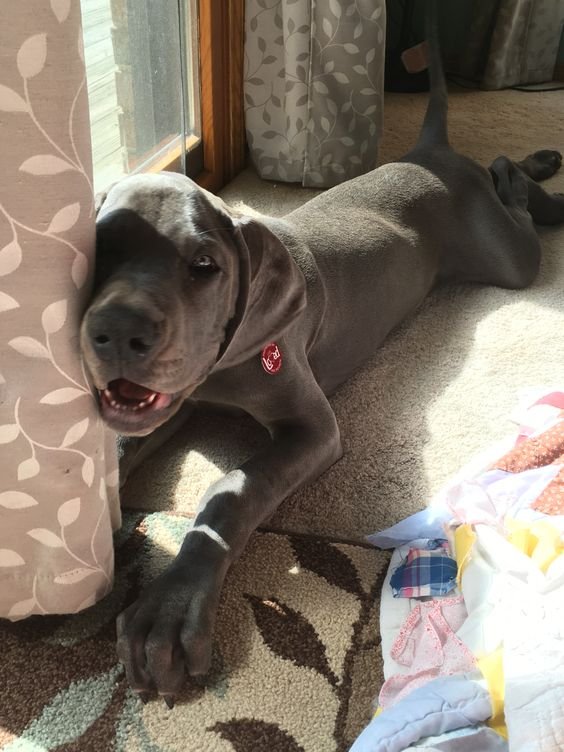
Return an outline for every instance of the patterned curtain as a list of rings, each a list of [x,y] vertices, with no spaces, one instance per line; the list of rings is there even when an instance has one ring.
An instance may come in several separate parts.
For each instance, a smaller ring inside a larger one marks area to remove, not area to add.
[[[247,136],[252,158],[262,178],[301,183],[305,186],[324,187],[331,186],[362,174],[376,167],[378,141],[381,131],[383,111],[383,84],[385,41],[385,0],[246,0],[245,89],[245,105]]]
[[[560,0],[502,0],[500,6],[492,38],[490,50],[482,84],[484,88],[497,89],[518,84],[535,83],[552,80],[564,18],[564,2]]]
[[[522,84],[530,84],[550,81],[553,76],[564,18],[564,0],[499,0],[495,4],[489,0],[472,0],[469,23],[457,49],[451,48],[447,55],[447,65],[449,72],[479,81],[484,89],[497,89]],[[443,7],[443,16],[453,12],[447,7]]]
[[[77,352],[79,322],[90,288],[94,246],[94,211],[88,111],[79,1],[75,0],[27,0],[21,3],[3,2],[0,9],[0,335],[0,617],[16,620],[35,614],[76,612],[92,604],[111,590],[113,574],[113,529],[119,525],[115,439],[104,430]]]

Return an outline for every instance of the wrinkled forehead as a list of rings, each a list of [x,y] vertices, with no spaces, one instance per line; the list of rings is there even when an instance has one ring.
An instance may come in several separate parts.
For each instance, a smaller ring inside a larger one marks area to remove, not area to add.
[[[178,175],[162,173],[137,175],[124,178],[110,189],[98,215],[97,224],[105,227],[118,210],[124,210],[150,225],[158,232],[168,234],[178,224],[197,227],[201,220],[206,222],[206,217],[202,216],[213,212],[213,207],[200,188],[188,178]]]
[[[204,254],[207,247],[226,237],[226,233],[233,225],[228,209],[221,200],[206,192],[188,178],[172,173],[161,173],[153,175],[136,175],[124,179],[111,188],[98,214],[96,226],[97,230],[97,250],[98,260],[111,262],[112,267],[124,262],[149,256],[154,260],[178,254],[182,256],[193,255],[197,250]]]
[[[170,236],[178,231],[205,230],[213,226],[227,227],[230,223],[230,213],[226,205],[217,197],[201,188],[188,177],[174,173],[163,172],[156,174],[133,175],[125,178],[110,189],[98,215],[98,221],[103,221],[105,216],[117,209],[126,209],[138,215],[141,219],[154,227],[156,231]]]

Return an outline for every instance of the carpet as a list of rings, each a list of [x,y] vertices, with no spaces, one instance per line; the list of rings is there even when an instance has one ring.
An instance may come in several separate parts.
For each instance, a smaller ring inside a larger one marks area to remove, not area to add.
[[[164,513],[125,513],[122,530],[116,536],[116,581],[113,593],[95,607],[73,616],[35,618],[15,623],[0,621],[1,660],[0,665],[0,748],[6,752],[187,752],[242,752],[271,749],[280,752],[346,752],[366,722],[366,713],[381,679],[378,629],[379,595],[389,558],[386,553],[364,546],[337,543],[306,537],[257,532],[227,580],[217,622],[211,673],[201,682],[189,682],[172,712],[156,699],[145,705],[128,689],[115,652],[115,616],[136,597],[140,589],[169,563],[189,524],[184,516]]]
[[[378,626],[379,591],[388,559],[384,553],[364,547],[363,536],[421,509],[435,490],[479,450],[509,432],[508,416],[522,387],[561,381],[564,364],[564,228],[541,229],[544,257],[536,283],[524,292],[455,284],[435,290],[411,319],[400,326],[366,365],[332,399],[343,437],[345,456],[312,485],[293,494],[251,541],[241,561],[234,567],[224,589],[212,672],[205,686],[191,684],[172,713],[156,700],[144,706],[128,692],[115,660],[114,616],[175,551],[201,494],[211,482],[252,454],[267,437],[252,421],[199,410],[183,432],[140,468],[124,492],[124,504],[137,511],[128,513],[118,542],[116,586],[112,595],[85,615],[0,625],[3,659],[0,665],[0,748],[14,752],[117,750],[128,752],[210,751],[227,752],[343,752],[370,717],[370,705],[382,679]],[[539,148],[563,148],[562,123],[564,92],[539,93],[452,91],[450,102],[452,143],[485,165],[502,152],[518,159]],[[313,190],[262,182],[248,169],[222,192],[226,201],[251,211],[283,215],[315,194]],[[396,160],[414,142],[426,102],[426,95],[390,95],[386,97],[385,128],[379,161]],[[550,189],[564,191],[564,172],[547,182]]]

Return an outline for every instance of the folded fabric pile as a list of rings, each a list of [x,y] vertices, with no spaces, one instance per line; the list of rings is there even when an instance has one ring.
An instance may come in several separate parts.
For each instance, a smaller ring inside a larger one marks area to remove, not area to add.
[[[518,435],[504,440],[471,462],[435,497],[427,509],[368,539],[376,546],[394,549],[382,596],[380,616],[385,679],[374,718],[354,744],[350,752],[396,752],[419,748],[448,752],[479,751],[557,752],[564,748],[564,389],[528,390],[512,418],[520,425]]]

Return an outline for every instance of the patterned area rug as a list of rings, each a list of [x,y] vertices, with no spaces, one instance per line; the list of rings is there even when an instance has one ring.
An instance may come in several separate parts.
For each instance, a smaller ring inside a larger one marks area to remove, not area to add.
[[[380,686],[379,597],[388,562],[388,554],[363,546],[328,542],[319,538],[258,532],[252,538],[244,556],[228,576],[218,619],[212,671],[203,683],[189,683],[173,711],[154,698],[145,707],[128,689],[115,654],[115,617],[170,560],[180,544],[189,521],[180,515],[128,513],[116,541],[116,583],[112,594],[95,607],[77,616],[34,618],[19,623],[0,622],[2,657],[0,664],[0,749],[10,752],[210,752],[345,752],[368,720],[371,703]]]

